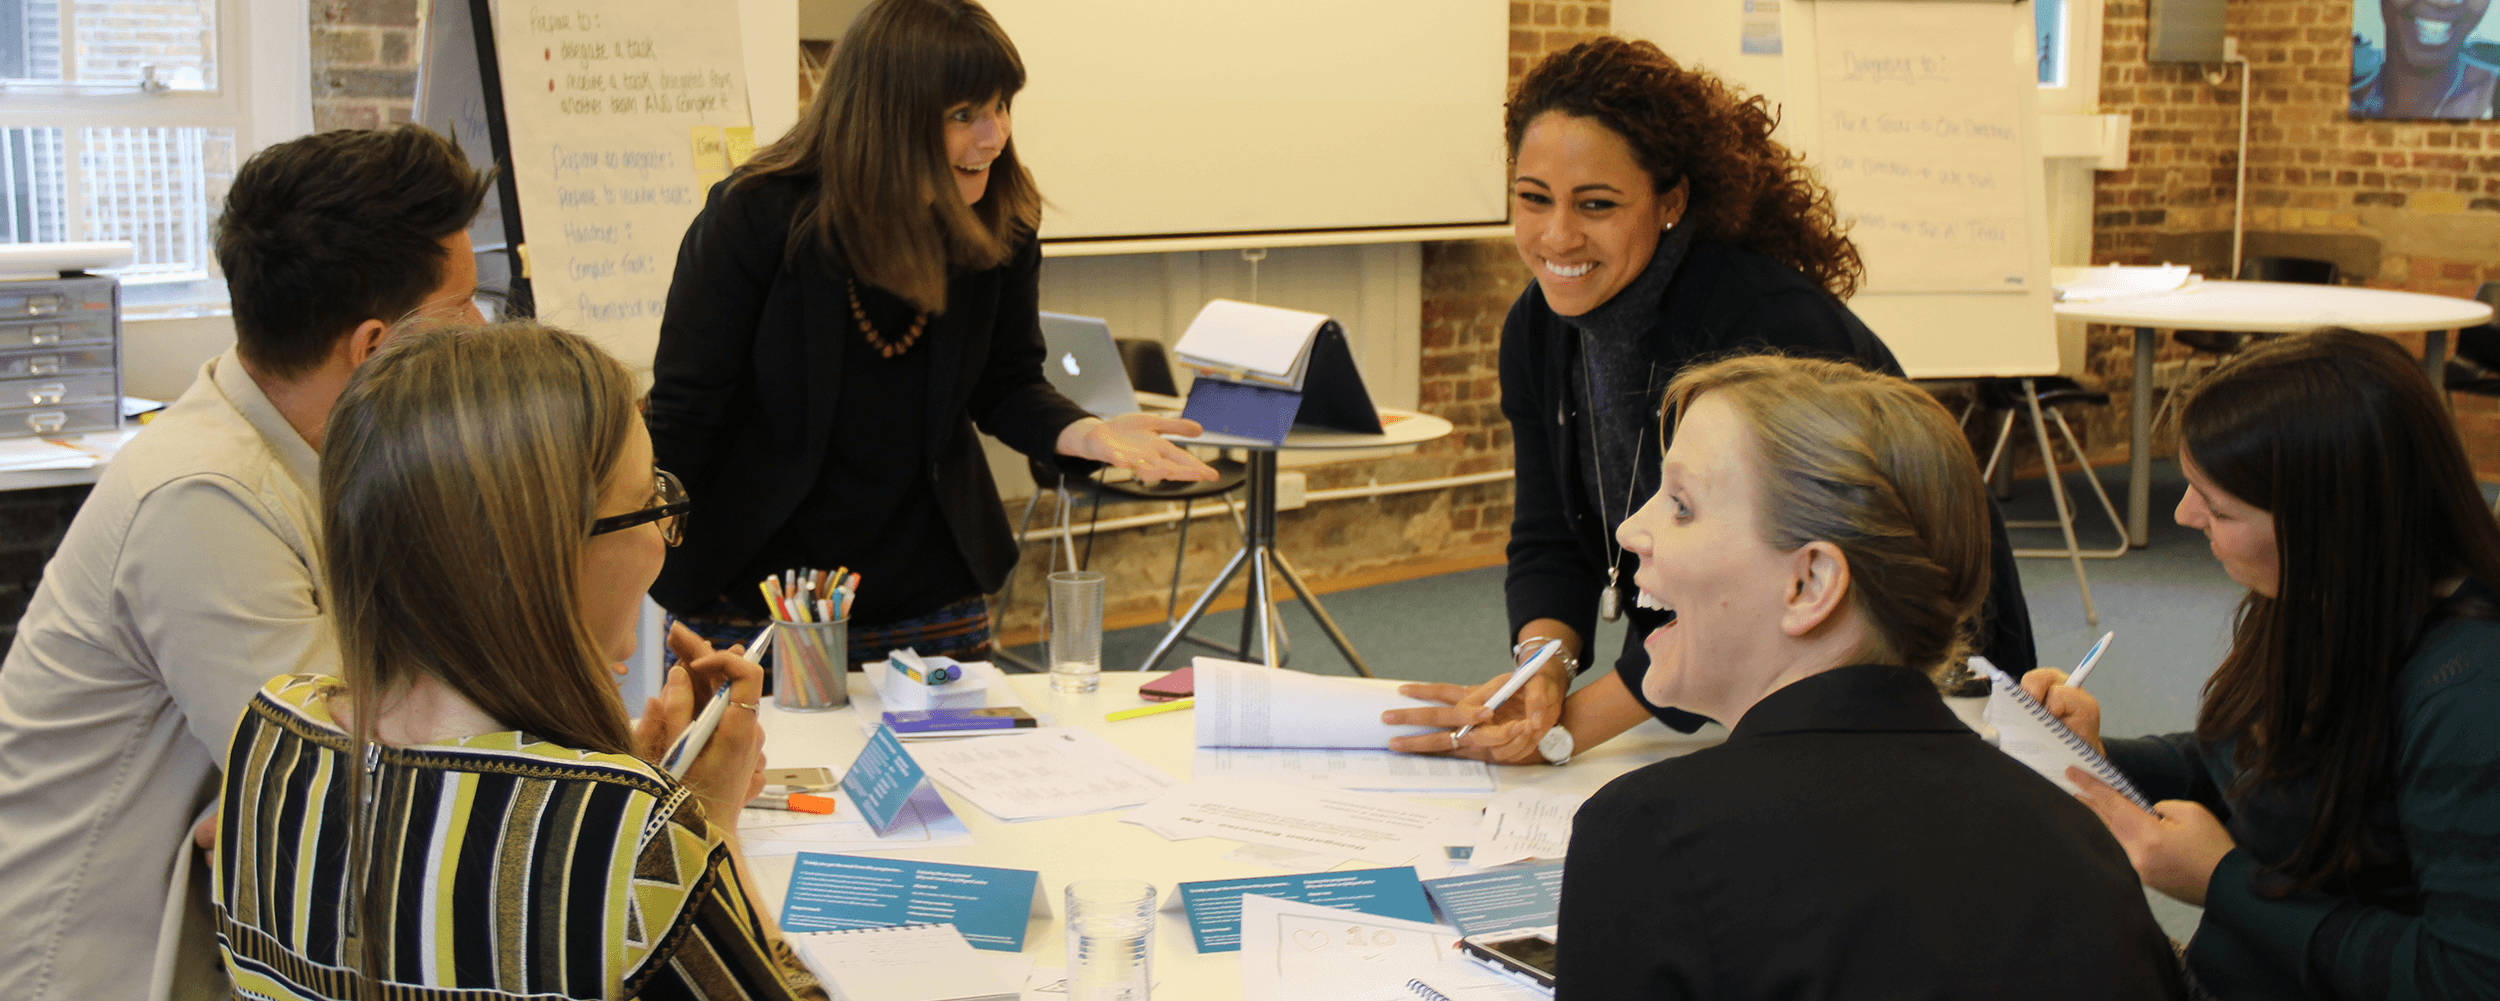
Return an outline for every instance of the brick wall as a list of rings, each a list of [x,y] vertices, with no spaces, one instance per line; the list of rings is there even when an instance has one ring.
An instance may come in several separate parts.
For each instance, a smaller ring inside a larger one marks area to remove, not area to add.
[[[315,129],[366,128],[411,121],[427,0],[313,0],[311,7],[312,86]]]
[[[2332,258],[2349,283],[2470,297],[2480,283],[2500,276],[2500,122],[2354,119],[2347,115],[2352,4],[2343,0],[2232,0],[2225,25],[2251,63],[2245,253]],[[2147,9],[2144,0],[2112,0],[2105,5],[2102,111],[2131,114],[2135,128],[2129,170],[2101,174],[2096,192],[2095,263],[2185,263],[2210,276],[2228,273],[2238,136],[2239,73],[2215,86],[2195,67],[2146,64]],[[2096,453],[2123,458],[2123,392],[2133,360],[2130,332],[2096,327],[2089,352],[2091,377],[2121,392],[2111,414],[2095,421]],[[2500,480],[2500,401],[2461,394],[2454,400],[2461,429],[2480,476]],[[2183,352],[2165,343],[2163,362],[2175,362]],[[2418,335],[2399,337],[2418,351]]]
[[[41,579],[42,571],[89,491],[87,485],[0,492],[0,657],[4,657],[13,641],[17,625]]]

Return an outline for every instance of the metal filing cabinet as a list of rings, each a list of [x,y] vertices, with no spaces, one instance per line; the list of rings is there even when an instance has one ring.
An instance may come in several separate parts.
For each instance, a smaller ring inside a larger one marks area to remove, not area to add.
[[[0,282],[0,438],[64,435],[115,430],[121,426],[118,281],[108,277],[71,278]]]

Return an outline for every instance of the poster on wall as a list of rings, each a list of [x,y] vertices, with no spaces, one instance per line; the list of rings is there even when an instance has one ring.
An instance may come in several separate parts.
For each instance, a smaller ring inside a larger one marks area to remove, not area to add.
[[[2355,117],[2403,119],[2494,119],[2495,83],[2500,81],[2500,25],[2485,17],[2488,3],[2429,0],[2357,0],[2353,5],[2353,40],[2349,114]]]

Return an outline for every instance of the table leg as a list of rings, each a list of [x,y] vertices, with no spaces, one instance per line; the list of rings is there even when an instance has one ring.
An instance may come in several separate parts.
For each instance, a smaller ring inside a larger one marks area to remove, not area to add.
[[[2154,356],[2157,346],[2155,327],[2139,326],[2135,332],[2133,387],[2130,408],[2130,472],[2127,503],[2127,532],[2130,545],[2140,548],[2149,545],[2149,519],[2151,448],[2151,422],[2154,388]]]
[[[1302,600],[1333,643],[1347,660],[1357,675],[1368,678],[1373,676],[1364,661],[1355,650],[1349,639],[1283,554],[1277,551],[1274,555],[1276,567],[1296,595]]]
[[[2434,390],[2445,401],[2447,396],[2444,384],[2445,368],[2450,335],[2448,330],[2431,330],[2424,333],[2423,365],[2425,374]]]

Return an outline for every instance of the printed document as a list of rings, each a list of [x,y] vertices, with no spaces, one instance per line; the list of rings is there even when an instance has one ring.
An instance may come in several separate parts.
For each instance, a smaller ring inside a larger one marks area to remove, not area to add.
[[[1360,985],[1379,987],[1405,983],[1404,972],[1435,964],[1455,947],[1459,937],[1454,928],[1251,894],[1240,898],[1242,998],[1246,1001],[1295,1001],[1346,996],[1349,987]]]
[[[1146,803],[1178,784],[1171,776],[1085,729],[1048,727],[977,739],[918,744],[912,754],[932,778],[999,819],[1012,822],[1092,813]]]
[[[1208,836],[1353,858],[1377,865],[1402,865],[1427,849],[1438,852],[1443,831],[1474,825],[1476,811],[1445,808],[1379,794],[1315,789],[1309,785],[1245,779],[1200,779],[1170,791],[1121,818],[1174,840]]]
[[[1573,818],[1586,797],[1553,793],[1537,788],[1520,788],[1501,793],[1487,804],[1469,860],[1476,867],[1491,867],[1528,859],[1558,859],[1564,857],[1571,835]]]
[[[1196,753],[1194,777],[1244,777],[1286,782],[1304,782],[1345,790],[1451,796],[1493,795],[1498,786],[1488,764],[1470,759],[1409,754],[1382,749],[1201,747]]]
[[[1390,709],[1440,706],[1436,703],[1397,694],[1399,682],[1316,675],[1200,656],[1194,659],[1196,745],[1202,747],[1384,749],[1390,738],[1442,732],[1436,727],[1394,726],[1380,722],[1381,713]]]

